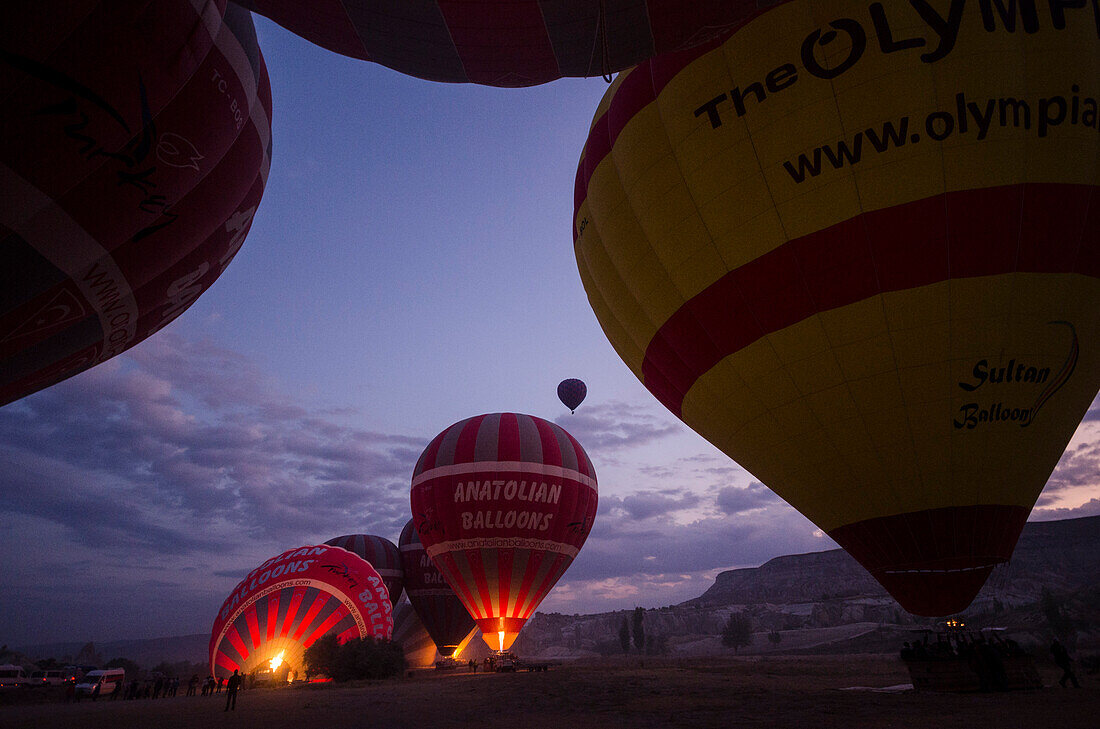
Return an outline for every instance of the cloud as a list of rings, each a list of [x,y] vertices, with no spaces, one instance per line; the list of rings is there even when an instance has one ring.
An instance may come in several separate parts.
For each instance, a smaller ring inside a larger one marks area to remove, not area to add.
[[[119,578],[120,572],[148,563],[165,567],[180,590],[198,572],[206,590],[229,591],[235,576],[281,550],[347,533],[369,532],[396,538],[408,517],[409,477],[427,438],[379,433],[343,424],[341,415],[310,409],[283,392],[250,361],[233,351],[163,332],[121,356],[58,385],[0,409],[0,515],[17,530],[31,523],[48,525],[56,534],[44,571],[52,577],[24,576],[23,588],[38,580],[68,592],[65,571],[74,555],[105,570],[118,589],[137,590],[138,577]]]
[[[763,508],[781,501],[779,497],[759,482],[752,482],[746,487],[727,486],[720,489],[715,500],[719,509],[723,514],[732,515]]]
[[[1079,506],[1071,508],[1063,507],[1054,507],[1048,508],[1038,507],[1032,510],[1030,521],[1047,521],[1100,515],[1100,498],[1093,498]]]
[[[660,491],[647,490],[635,492],[624,497],[606,496],[600,501],[600,511],[606,513],[615,510],[637,521],[657,517],[666,517],[696,507],[702,500],[698,494],[684,489],[668,489]]]
[[[673,420],[665,413],[656,411],[654,407],[647,405],[635,405],[615,400],[584,407],[574,415],[558,417],[556,421],[582,443],[590,453],[599,452],[605,456],[627,449],[642,446],[649,446],[666,438],[682,434],[686,427]]]

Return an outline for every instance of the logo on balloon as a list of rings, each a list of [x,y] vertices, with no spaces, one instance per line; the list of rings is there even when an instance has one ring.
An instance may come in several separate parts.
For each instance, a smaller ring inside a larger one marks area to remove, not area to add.
[[[205,158],[189,140],[178,134],[170,132],[166,132],[161,134],[157,144],[156,153],[157,159],[162,163],[171,167],[192,169],[199,172],[198,161]]]
[[[1014,407],[1002,401],[983,404],[973,402],[962,405],[959,409],[960,418],[953,421],[955,429],[974,429],[981,425],[1003,422],[1019,423],[1019,427],[1027,427],[1032,423],[1040,408],[1068,381],[1076,366],[1079,354],[1079,345],[1076,330],[1070,322],[1056,321],[1049,324],[1066,326],[1071,334],[1070,352],[1062,366],[1051,380],[1051,367],[1038,367],[1016,359],[1010,359],[1007,365],[991,365],[986,358],[974,364],[971,381],[960,381],[957,386],[970,393],[986,386],[1042,384],[1047,384],[1030,407]]]

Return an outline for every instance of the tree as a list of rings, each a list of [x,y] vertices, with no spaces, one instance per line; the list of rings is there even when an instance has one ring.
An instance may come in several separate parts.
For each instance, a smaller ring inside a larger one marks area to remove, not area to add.
[[[768,633],[768,640],[774,645],[778,645],[782,640],[782,636],[777,630],[773,630]]]
[[[750,645],[752,641],[751,621],[748,615],[743,612],[739,613],[731,613],[722,632],[722,643],[725,647],[734,649],[736,654],[739,648]]]
[[[629,653],[631,641],[630,631],[627,619],[624,615],[619,632],[619,639],[623,653]]]
[[[336,634],[328,634],[317,640],[304,652],[304,661],[308,675],[322,674],[340,682],[356,679],[375,679],[391,677],[402,672],[405,666],[402,647],[390,640],[377,640],[371,637],[348,640],[341,644]]]
[[[645,643],[645,633],[643,624],[645,613],[644,608],[636,607],[633,614],[633,642],[638,651],[644,651]]]
[[[665,655],[668,651],[668,635],[656,634],[647,636],[646,641],[645,654],[652,656]]]

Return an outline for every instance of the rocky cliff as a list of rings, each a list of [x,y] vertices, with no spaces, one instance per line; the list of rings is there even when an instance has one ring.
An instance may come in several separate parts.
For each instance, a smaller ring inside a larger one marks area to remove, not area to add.
[[[759,567],[724,571],[703,595],[675,606],[645,611],[646,634],[656,640],[658,650],[693,652],[722,650],[718,636],[732,612],[747,612],[758,637],[750,649],[756,652],[801,650],[818,651],[845,643],[868,650],[900,642],[897,632],[937,622],[908,615],[858,563],[841,550],[777,557]],[[1069,520],[1026,524],[1011,561],[995,569],[985,587],[962,617],[974,624],[1005,626],[1035,633],[1036,643],[1047,628],[1047,617],[1040,604],[1045,590],[1058,602],[1087,641],[1100,623],[1100,516]],[[618,632],[624,618],[630,621],[629,611],[590,615],[536,614],[521,633],[516,650],[530,654],[612,653],[620,651]]]

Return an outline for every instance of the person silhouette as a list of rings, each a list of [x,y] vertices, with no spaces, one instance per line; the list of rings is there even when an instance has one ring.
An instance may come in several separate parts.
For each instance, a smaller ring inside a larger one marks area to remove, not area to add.
[[[1072,682],[1074,688],[1080,688],[1080,684],[1072,669],[1072,660],[1065,646],[1055,637],[1050,647],[1050,650],[1058,667],[1062,669],[1063,673],[1058,683],[1065,689],[1067,686],[1067,681]]]
[[[225,711],[232,709],[235,710],[236,697],[241,683],[241,679],[238,670],[234,670],[233,674],[229,679],[227,685],[227,701]]]

